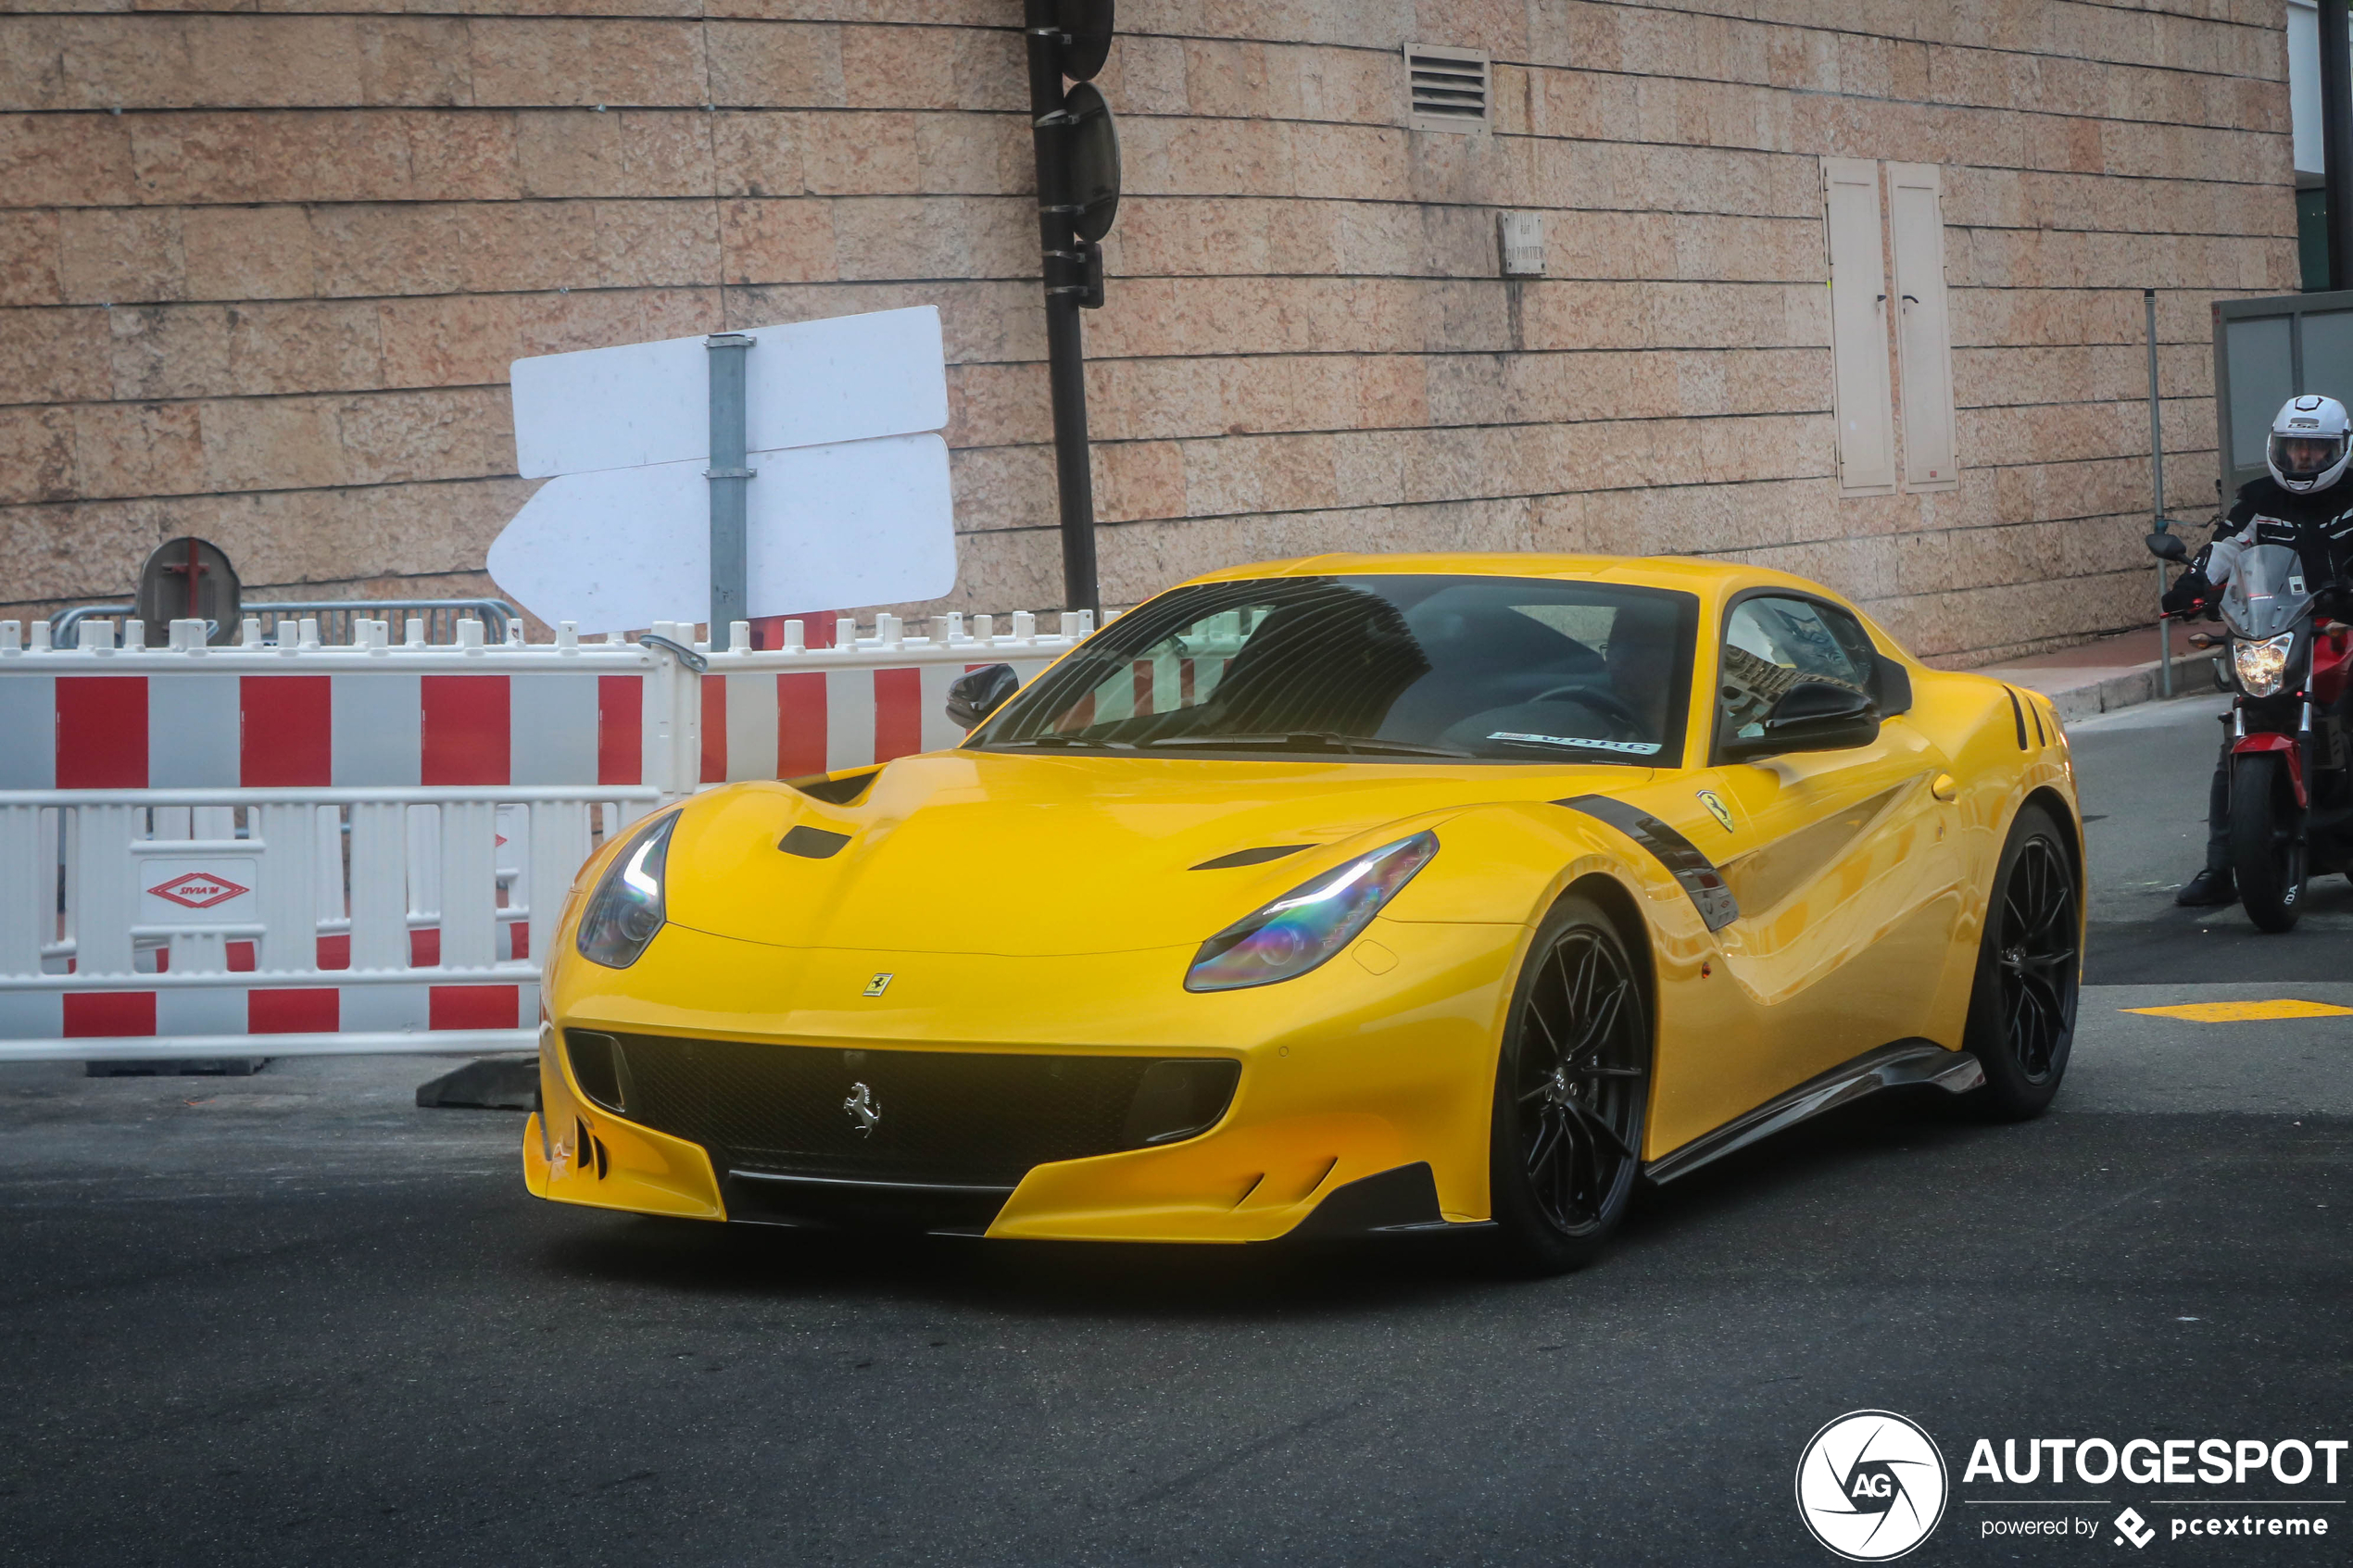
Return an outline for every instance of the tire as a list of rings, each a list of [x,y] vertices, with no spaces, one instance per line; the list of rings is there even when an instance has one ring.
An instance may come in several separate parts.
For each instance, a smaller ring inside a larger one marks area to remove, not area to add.
[[[1592,901],[1571,893],[1557,903],[1539,926],[1516,984],[1499,1056],[1491,1137],[1491,1198],[1501,1260],[1515,1272],[1542,1276],[1581,1267],[1598,1257],[1625,1212],[1637,1181],[1651,1085],[1652,1035],[1640,973],[1613,921]]]
[[[2052,1101],[2068,1065],[2080,997],[2082,925],[2079,885],[2065,834],[2047,809],[2032,803],[2020,810],[2001,855],[1989,899],[1963,1042],[1984,1070],[1985,1083],[1972,1097],[1978,1109],[1997,1120],[2021,1120],[2039,1115]]]
[[[2295,806],[2292,785],[2280,752],[2257,752],[2233,758],[2229,827],[2231,860],[2241,901],[2254,925],[2268,934],[2291,931],[2300,915],[2309,872],[2308,850],[2297,841],[2302,815]]]

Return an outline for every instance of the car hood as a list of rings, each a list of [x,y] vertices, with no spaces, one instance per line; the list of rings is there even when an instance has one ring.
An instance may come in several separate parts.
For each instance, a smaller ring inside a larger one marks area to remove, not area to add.
[[[666,895],[670,921],[708,933],[781,946],[1038,956],[1104,953],[1193,944],[1328,867],[1483,801],[1546,798],[1639,782],[1646,770],[1455,767],[1351,762],[1169,759],[951,751],[893,761],[854,805],[831,806],[781,784],[747,783],[711,792],[687,804],[669,853]],[[784,851],[779,841],[802,825],[848,839],[823,859]],[[1308,847],[1281,858],[1242,867],[1196,869],[1221,857],[1285,844]]]

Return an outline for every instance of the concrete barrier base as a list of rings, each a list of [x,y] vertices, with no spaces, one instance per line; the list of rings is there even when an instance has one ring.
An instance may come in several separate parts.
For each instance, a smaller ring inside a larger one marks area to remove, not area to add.
[[[488,1057],[465,1064],[418,1087],[415,1103],[422,1108],[464,1108],[527,1111],[538,1109],[539,1080],[536,1056]]]

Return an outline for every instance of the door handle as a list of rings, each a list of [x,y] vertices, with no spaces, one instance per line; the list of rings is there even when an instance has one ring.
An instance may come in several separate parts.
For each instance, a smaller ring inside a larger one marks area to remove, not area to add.
[[[1933,797],[1942,802],[1950,803],[1956,800],[1957,796],[1957,783],[1951,774],[1939,772],[1931,782],[1930,791]]]

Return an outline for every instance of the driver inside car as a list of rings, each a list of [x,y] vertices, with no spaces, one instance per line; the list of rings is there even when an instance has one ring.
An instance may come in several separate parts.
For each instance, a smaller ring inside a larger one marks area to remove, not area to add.
[[[2308,395],[2288,400],[2273,421],[2267,445],[2267,474],[2245,484],[2208,543],[2165,594],[2160,604],[2169,617],[2210,617],[2243,546],[2273,543],[2294,547],[2303,561],[2308,581],[2317,585],[2343,583],[2347,552],[2353,550],[2353,487],[2341,484],[2353,453],[2353,427],[2345,406],[2334,398]],[[2238,897],[2229,863],[2228,833],[2231,745],[2226,735],[2210,786],[2206,866],[2181,889],[2175,903],[2192,908],[2228,905]],[[2334,587],[2322,589],[2322,607],[2332,614],[2346,608]]]

